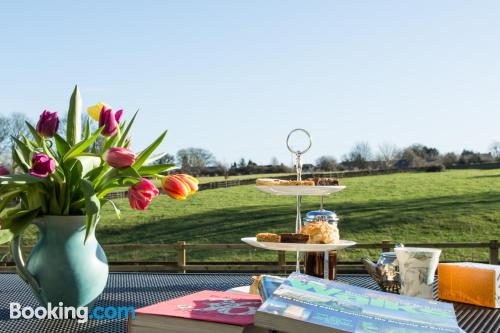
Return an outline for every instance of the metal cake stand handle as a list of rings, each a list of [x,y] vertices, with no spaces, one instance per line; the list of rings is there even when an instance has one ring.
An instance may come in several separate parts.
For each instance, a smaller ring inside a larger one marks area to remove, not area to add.
[[[296,166],[297,180],[300,181],[302,180],[302,171],[301,156],[304,154],[311,148],[312,144],[312,139],[310,134],[307,130],[300,128],[299,128],[292,130],[288,135],[286,140],[286,144],[289,151],[295,155],[296,159]],[[295,150],[291,147],[290,140],[293,134],[295,133],[299,133],[300,132],[304,133],[307,137],[308,141],[307,147],[305,149],[301,150]]]
[[[286,144],[289,151],[295,155],[296,159],[296,167],[297,181],[302,181],[302,166],[301,159],[302,155],[306,153],[310,149],[312,145],[312,139],[310,134],[306,129],[298,128],[291,131],[288,135],[286,140]],[[308,140],[308,143],[305,149],[301,150],[295,150],[291,147],[290,140],[293,134],[301,132],[305,134]],[[302,222],[301,221],[301,196],[297,194],[296,215],[296,228],[295,232],[298,233],[300,232]],[[300,272],[300,254],[298,251],[296,254],[296,272]]]

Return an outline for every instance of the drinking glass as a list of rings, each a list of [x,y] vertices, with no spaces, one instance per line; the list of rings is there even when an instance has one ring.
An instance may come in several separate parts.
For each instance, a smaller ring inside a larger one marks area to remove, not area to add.
[[[433,284],[436,270],[439,262],[439,258],[441,253],[441,249],[407,247],[403,247],[399,248],[395,248],[396,255],[398,260],[400,274],[401,286],[400,293],[403,295],[419,297],[429,299],[433,299]]]

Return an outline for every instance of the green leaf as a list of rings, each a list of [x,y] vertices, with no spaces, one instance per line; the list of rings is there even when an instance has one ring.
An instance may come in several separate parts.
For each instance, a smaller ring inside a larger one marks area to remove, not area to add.
[[[168,153],[164,152],[162,153],[156,154],[149,157],[148,158],[144,163],[145,165],[149,165],[153,164],[157,161],[159,160],[167,154]]]
[[[84,130],[83,139],[84,140],[86,140],[90,138],[91,134],[91,127],[90,118],[87,118],[86,121]]]
[[[9,241],[14,237],[18,235],[23,232],[26,228],[33,220],[38,214],[39,208],[29,210],[13,211],[13,214],[9,214],[2,223],[0,233],[0,245]]]
[[[63,161],[66,161],[70,159],[74,158],[84,152],[91,144],[95,142],[101,133],[104,127],[101,127],[88,139],[80,142],[72,147],[63,157]]]
[[[135,169],[139,169],[154,151],[162,142],[164,138],[167,133],[167,131],[165,131],[149,146],[139,154],[133,166]]]
[[[70,99],[68,115],[67,120],[67,141],[70,146],[73,146],[78,143],[81,139],[81,112],[82,102],[78,86],[75,87]]]
[[[4,229],[6,230],[0,230],[0,244],[4,244],[9,242],[13,239],[15,235],[8,229]]]
[[[136,179],[139,181],[142,177],[134,168],[130,167],[122,169],[117,169],[113,168],[108,171],[101,179],[97,188],[97,192],[101,192],[106,189],[117,187],[118,183],[121,178]]]
[[[118,133],[114,136],[107,139],[109,140],[106,140],[104,145],[102,149],[102,152],[106,152],[109,148],[114,147],[115,147],[115,144],[118,140]]]
[[[127,167],[129,168],[119,169],[118,170],[118,176],[120,177],[124,177],[140,179],[142,178],[140,174],[132,167]]]
[[[42,138],[38,133],[34,127],[28,122],[25,122],[29,130],[32,135],[33,138],[38,146],[42,145],[41,144]]]
[[[29,140],[23,133],[22,136],[22,142],[26,145],[27,145],[30,150],[31,151],[35,151],[37,149],[36,144],[36,143],[31,140]]]
[[[94,230],[97,223],[99,219],[100,207],[100,202],[95,193],[92,183],[84,179],[82,179],[80,187],[84,195],[85,207],[86,233],[85,237],[85,241],[86,241],[91,231]]]
[[[23,172],[28,173],[30,168],[29,164],[28,163],[25,159],[22,153],[19,149],[20,148],[15,147],[12,152],[12,155],[13,159],[17,164],[23,171]]]
[[[96,179],[96,177],[100,174],[103,169],[104,166],[102,165],[98,167],[93,169],[87,173],[84,177],[92,182]]]
[[[176,167],[176,165],[174,164],[158,164],[156,165],[152,165],[142,166],[138,171],[138,173],[142,176],[146,176],[160,174],[164,172],[166,172]]]
[[[114,210],[115,214],[119,220],[121,217],[121,212],[120,210],[112,200],[106,199],[101,199],[102,204],[107,203],[109,203],[112,207]]]
[[[86,153],[80,155],[75,158],[76,159],[81,163],[82,167],[82,171],[81,176],[84,176],[91,171],[97,168],[101,165],[102,160],[100,156],[98,155]]]
[[[13,174],[15,175],[4,176],[0,176],[0,185],[16,184],[21,185],[37,183],[44,183],[48,181],[44,178],[39,178],[24,174]]]
[[[1,211],[15,198],[23,191],[19,189],[17,190],[11,191],[0,195],[0,211]]]
[[[62,157],[68,152],[71,148],[64,138],[63,138],[58,134],[56,133],[54,137],[57,151],[59,156]]]
[[[121,137],[117,144],[118,147],[124,147],[127,145],[125,145],[129,131],[130,131],[132,126],[139,111],[138,109],[128,124],[126,128],[121,135]]]
[[[15,148],[18,148],[20,153],[22,153],[22,156],[26,162],[30,160],[30,156],[32,151],[30,149],[25,143],[13,136],[11,137],[14,142],[15,142],[17,147]]]

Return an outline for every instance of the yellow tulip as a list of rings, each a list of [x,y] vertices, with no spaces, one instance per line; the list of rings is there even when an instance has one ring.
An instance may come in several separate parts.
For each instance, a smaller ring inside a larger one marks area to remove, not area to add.
[[[103,107],[107,108],[108,110],[109,106],[108,105],[102,102],[99,102],[97,105],[91,106],[87,109],[87,112],[90,117],[96,121],[99,121],[100,113]]]

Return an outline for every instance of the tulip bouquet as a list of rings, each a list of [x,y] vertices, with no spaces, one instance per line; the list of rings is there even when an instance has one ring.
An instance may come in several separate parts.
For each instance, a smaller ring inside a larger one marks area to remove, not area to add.
[[[57,112],[44,111],[35,127],[28,123],[29,136],[14,137],[13,159],[16,167],[23,173],[10,174],[7,168],[0,169],[0,244],[8,242],[17,235],[21,234],[36,217],[44,215],[85,215],[86,236],[94,229],[99,218],[101,208],[106,202],[111,205],[118,216],[120,212],[116,205],[105,196],[118,189],[128,188],[128,197],[130,205],[133,209],[142,210],[147,209],[152,199],[159,195],[159,191],[150,179],[159,179],[166,194],[177,200],[182,200],[198,190],[198,181],[191,176],[182,174],[166,176],[160,175],[176,166],[169,164],[152,164],[163,155],[151,156],[166,136],[166,131],[144,150],[137,154],[130,150],[130,139],[128,135],[136,117],[136,112],[129,122],[122,121],[123,110],[114,111],[102,102],[88,109],[89,118],[82,127],[82,103],[78,87],[75,87],[70,100],[65,138],[58,133],[60,121]],[[94,119],[98,125],[96,130],[92,131]],[[19,202],[15,207],[11,207],[11,202]]]

